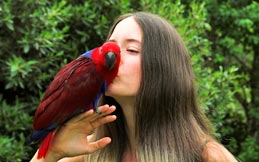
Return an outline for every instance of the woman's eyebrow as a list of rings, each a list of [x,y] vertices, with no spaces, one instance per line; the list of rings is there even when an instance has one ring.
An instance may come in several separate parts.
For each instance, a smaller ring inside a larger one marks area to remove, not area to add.
[[[128,42],[133,42],[141,44],[141,43],[142,42],[137,39],[132,38],[128,38],[123,41]],[[106,42],[113,42],[117,43],[117,41],[113,39],[111,39]]]
[[[124,40],[127,42],[134,42],[141,43],[138,39],[132,38],[128,38]]]

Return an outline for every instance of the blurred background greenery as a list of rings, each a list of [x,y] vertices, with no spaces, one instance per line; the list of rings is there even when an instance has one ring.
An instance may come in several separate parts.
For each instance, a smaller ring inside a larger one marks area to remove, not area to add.
[[[259,2],[251,0],[181,0],[88,0],[62,0],[58,1],[40,0],[0,0],[0,7],[0,141],[0,161],[6,162],[21,161],[28,161],[36,151],[37,145],[24,146],[25,139],[30,133],[34,113],[47,86],[61,67],[84,52],[102,44],[114,19],[120,14],[135,11],[146,11],[158,14],[171,21],[180,33],[189,49],[196,76],[198,94],[202,108],[211,120],[217,137],[240,161],[259,162],[259,156],[259,33]]]

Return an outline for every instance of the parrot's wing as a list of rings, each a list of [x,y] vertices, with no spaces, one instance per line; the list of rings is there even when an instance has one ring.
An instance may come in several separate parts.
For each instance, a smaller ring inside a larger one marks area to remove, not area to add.
[[[77,69],[83,64],[89,61],[89,59],[85,58],[87,60],[83,62],[78,60],[74,60],[69,63],[59,70],[57,74],[55,75],[54,79],[46,90],[42,100],[41,103],[44,103],[44,105],[41,105],[37,110],[38,114],[41,114],[48,105],[49,104],[58,97],[63,92],[64,88],[64,84],[66,84],[66,81],[69,79],[76,69]]]
[[[103,80],[97,73],[94,65],[92,61],[85,57],[81,57],[75,60],[68,64],[58,72],[54,79],[48,88],[36,112],[33,125],[36,130],[42,129],[46,128],[54,123],[59,124],[65,121],[80,111],[88,109],[93,103],[94,99],[100,90],[103,82]]]
[[[44,96],[42,100],[43,102],[46,99],[61,87],[66,81],[73,73],[78,67],[88,61],[90,60],[86,58],[83,58],[87,60],[83,62],[79,59],[84,57],[81,57],[76,60],[74,60],[69,63],[59,70],[57,74],[55,75],[54,79],[45,92]]]

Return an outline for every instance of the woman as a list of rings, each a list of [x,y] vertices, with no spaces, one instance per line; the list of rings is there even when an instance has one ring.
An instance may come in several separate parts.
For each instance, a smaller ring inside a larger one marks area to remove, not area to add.
[[[102,114],[96,114],[91,110],[74,118],[61,127],[57,131],[49,152],[46,158],[38,160],[36,158],[37,152],[32,161],[64,161],[115,162],[119,161],[126,162],[202,162],[232,162],[236,161],[232,154],[212,137],[209,125],[207,120],[197,104],[194,83],[194,77],[186,47],[176,30],[165,20],[157,15],[141,12],[136,13],[127,14],[120,17],[116,20],[108,35],[108,41],[116,42],[121,47],[121,62],[118,76],[108,88],[107,91],[100,104],[99,110]]]

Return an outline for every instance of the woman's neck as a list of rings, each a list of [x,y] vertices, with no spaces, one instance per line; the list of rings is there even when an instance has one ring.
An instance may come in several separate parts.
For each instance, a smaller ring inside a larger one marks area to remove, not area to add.
[[[120,105],[124,114],[126,125],[126,129],[129,140],[129,150],[130,148],[131,152],[135,152],[135,111],[135,98],[131,97],[122,97],[120,98],[116,98],[116,100]]]

